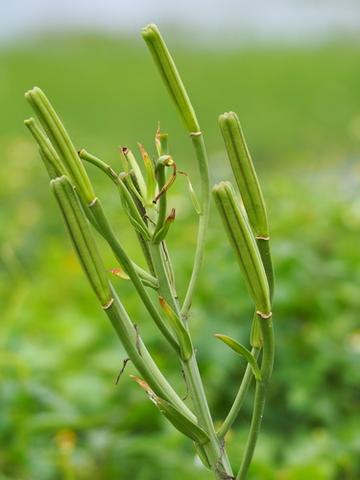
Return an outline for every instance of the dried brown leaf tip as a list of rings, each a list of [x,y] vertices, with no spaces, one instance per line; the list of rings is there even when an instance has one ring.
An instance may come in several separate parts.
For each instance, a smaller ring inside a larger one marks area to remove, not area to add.
[[[124,270],[119,267],[117,267],[112,269],[111,268],[110,273],[113,275],[119,278],[127,280],[129,279],[129,277],[125,272]]]
[[[147,382],[142,379],[141,378],[134,375],[130,375],[130,378],[134,380],[144,391],[149,392],[147,391],[152,391],[150,387]]]
[[[138,141],[138,145],[140,152],[145,164],[152,161],[151,160],[150,157],[144,146],[139,142]]]
[[[134,375],[130,375],[130,378],[134,380],[146,393],[151,401],[156,405],[158,405],[158,398],[146,381],[145,381],[139,377],[138,377]]]

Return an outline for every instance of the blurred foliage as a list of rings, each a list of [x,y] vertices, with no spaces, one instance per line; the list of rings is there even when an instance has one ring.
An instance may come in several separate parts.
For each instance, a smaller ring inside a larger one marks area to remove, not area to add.
[[[130,364],[116,386],[115,381],[125,354],[87,286],[70,246],[54,202],[46,186],[47,179],[34,146],[21,122],[30,113],[22,94],[35,84],[44,89],[60,112],[78,147],[85,147],[119,168],[117,148],[126,143],[135,150],[137,141],[142,141],[150,151],[158,120],[170,135],[172,152],[178,164],[196,179],[190,145],[142,42],[89,37],[48,38],[0,51],[0,179],[1,183],[0,278],[0,480],[115,479],[157,480],[162,479],[212,478],[196,462],[191,444],[166,423],[128,377],[133,368]],[[277,285],[274,313],[277,337],[276,367],[262,432],[249,480],[355,480],[360,478],[360,375],[359,364],[360,342],[359,316],[360,306],[360,171],[359,48],[348,45],[330,45],[309,49],[270,48],[224,51],[190,51],[174,46],[176,58],[197,109],[208,144],[214,181],[231,176],[216,123],[218,113],[231,109],[238,112],[264,187],[270,215]],[[252,309],[215,211],[212,216],[203,274],[191,317],[192,329],[214,417],[219,423],[226,414],[244,369],[240,359],[214,339],[212,333],[223,332],[246,342]],[[190,274],[196,224],[184,179],[179,178],[172,191],[177,214],[170,241],[181,295]],[[181,393],[186,391],[178,366],[152,326],[128,283],[115,279],[119,293],[160,365]],[[139,251],[120,207],[117,194],[106,180],[93,171],[96,187],[130,253],[139,258]],[[251,403],[250,398],[234,429],[229,435],[231,456],[237,465],[247,433]],[[100,243],[109,269],[116,264],[107,249]]]

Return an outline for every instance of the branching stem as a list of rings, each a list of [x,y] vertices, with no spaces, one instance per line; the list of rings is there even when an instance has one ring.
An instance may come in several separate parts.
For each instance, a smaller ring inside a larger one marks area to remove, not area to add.
[[[261,369],[262,377],[262,381],[257,381],[253,409],[251,424],[246,445],[239,472],[235,480],[245,480],[256,446],[258,436],[261,425],[269,382],[272,374],[274,359],[275,347],[273,326],[271,318],[267,319],[260,318],[259,320],[263,341],[263,348]]]
[[[235,421],[245,401],[248,390],[253,378],[253,373],[251,367],[249,363],[247,366],[241,383],[239,389],[232,406],[226,418],[217,433],[219,438],[224,438],[226,434],[230,429]],[[251,351],[252,355],[257,359],[260,351],[258,348],[253,348]]]
[[[203,428],[209,436],[210,440],[209,444],[203,446],[216,478],[223,479],[225,475],[232,475],[231,468],[225,453],[222,448],[216,434],[207,401],[196,359],[195,352],[192,355],[188,361],[182,361],[182,366],[185,378],[193,404],[195,413],[198,419],[199,426]],[[151,244],[151,250],[153,261],[159,284],[159,292],[179,316],[181,315],[176,301],[173,296],[171,287],[169,283],[164,264],[162,253],[158,244]],[[184,326],[188,329],[186,320]]]

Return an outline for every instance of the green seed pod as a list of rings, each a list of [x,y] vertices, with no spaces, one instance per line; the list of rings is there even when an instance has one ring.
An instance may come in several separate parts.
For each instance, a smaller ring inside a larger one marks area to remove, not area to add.
[[[210,439],[203,429],[198,426],[197,424],[181,413],[169,402],[157,396],[147,383],[142,379],[131,374],[131,378],[137,382],[140,387],[144,390],[152,402],[158,407],[160,411],[172,424],[176,429],[200,445],[206,444]]]
[[[71,177],[72,182],[75,184],[80,194],[87,203],[91,203],[95,196],[90,180],[74,146],[63,124],[49,101],[40,88],[35,87],[24,95],[28,101],[29,101],[40,121],[50,140],[53,144]]]
[[[41,155],[47,168],[50,163],[53,169],[56,174],[55,177],[65,175],[66,171],[56,151],[50,141],[41,129],[33,117],[28,119],[23,122],[29,130],[33,137],[37,143],[40,149]],[[54,176],[53,174],[50,176]]]
[[[234,176],[240,192],[250,225],[256,237],[263,237],[267,238],[269,235],[269,230],[265,204],[260,186],[255,170],[241,127],[238,117],[235,113],[230,112],[220,115],[219,120],[219,124]]]
[[[192,133],[200,131],[199,125],[194,111],[182,81],[176,67],[173,59],[157,26],[153,24],[151,24],[143,28],[142,35],[154,59],[163,80],[172,98],[175,103],[188,131]]]
[[[245,214],[236,201],[234,190],[230,182],[222,182],[214,187],[213,192],[215,200],[227,234],[234,250],[248,288],[249,292],[253,299],[257,309],[261,315],[266,316],[271,314],[271,306],[268,283],[264,268],[255,240],[250,228]]]
[[[78,199],[70,182],[66,176],[52,180],[50,184],[62,213],[73,244],[81,264],[93,289],[104,308],[111,302],[112,297],[106,271],[103,264],[90,229],[90,226],[86,219]]]

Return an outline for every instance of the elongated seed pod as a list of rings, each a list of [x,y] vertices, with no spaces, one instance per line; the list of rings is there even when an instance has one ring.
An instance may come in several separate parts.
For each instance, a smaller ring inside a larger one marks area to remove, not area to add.
[[[266,316],[271,314],[271,306],[268,283],[264,267],[257,246],[246,217],[236,200],[234,190],[230,182],[222,182],[214,187],[213,194],[227,234],[234,250],[250,294],[254,301],[257,309],[262,315]]]
[[[265,204],[260,186],[250,154],[244,137],[238,117],[234,111],[220,115],[219,120],[219,124],[233,173],[242,198],[245,209],[248,216],[250,225],[256,237],[263,237],[267,238],[269,235],[269,230]]]
[[[48,159],[45,155],[42,149],[39,146],[39,152],[40,156],[42,159],[45,167],[50,178],[50,180],[57,178],[59,176],[52,163],[50,163]]]
[[[60,208],[74,247],[83,268],[94,291],[100,301],[102,306],[105,307],[110,303],[112,297],[109,283],[105,269],[98,251],[88,223],[82,209],[79,201],[70,182],[66,176],[52,180],[50,184]]]
[[[62,122],[44,93],[40,88],[36,87],[26,93],[24,97],[28,100],[47,134],[61,158],[67,170],[71,177],[71,181],[75,184],[80,194],[88,204],[92,202],[95,196],[90,180],[74,146]]]
[[[173,59],[164,41],[158,28],[155,24],[149,24],[142,31],[142,35],[154,59],[163,80],[186,126],[186,127],[189,132],[198,132],[200,129],[195,113],[182,81],[176,67]]]
[[[66,174],[66,171],[57,153],[52,144],[45,134],[41,129],[33,117],[28,119],[23,122],[29,130],[32,135],[37,143],[44,158],[44,161],[50,163],[56,173],[56,176],[61,176]]]

